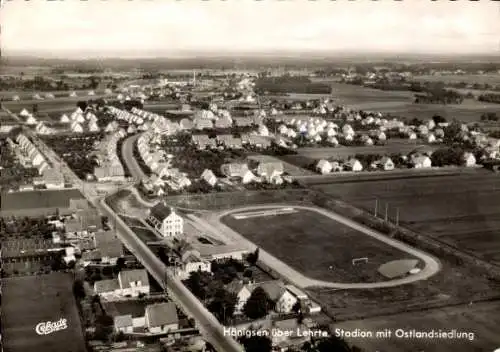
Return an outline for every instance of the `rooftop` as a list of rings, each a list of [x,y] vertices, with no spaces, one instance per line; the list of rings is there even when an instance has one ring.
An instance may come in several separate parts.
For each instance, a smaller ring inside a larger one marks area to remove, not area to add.
[[[173,302],[163,303],[150,305],[146,307],[146,313],[148,317],[148,325],[151,327],[161,326],[166,325],[178,323],[179,320],[177,312],[177,308]]]

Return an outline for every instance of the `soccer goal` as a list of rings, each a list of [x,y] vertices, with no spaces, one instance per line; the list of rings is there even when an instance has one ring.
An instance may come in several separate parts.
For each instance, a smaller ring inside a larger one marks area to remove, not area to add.
[[[361,258],[356,258],[352,259],[352,265],[354,266],[361,263],[368,263],[368,257],[359,257]]]

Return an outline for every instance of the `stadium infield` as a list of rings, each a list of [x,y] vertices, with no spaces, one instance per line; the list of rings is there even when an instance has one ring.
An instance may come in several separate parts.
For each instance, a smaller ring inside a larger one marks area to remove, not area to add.
[[[46,351],[55,352],[86,352],[82,328],[72,288],[72,279],[70,275],[62,273],[54,273],[46,275],[2,279],[2,328],[3,352],[10,352]],[[38,335],[34,329],[38,323],[50,321],[55,322],[63,318],[67,320],[67,329],[57,331],[47,335]]]
[[[222,223],[304,275],[313,279],[342,283],[362,283],[387,281],[387,279],[378,273],[379,266],[390,261],[401,259],[416,259],[413,256],[323,215],[313,210],[296,209],[296,212],[262,217],[256,216],[241,217],[236,215],[249,212],[235,212],[221,218]],[[361,261],[353,266],[353,259],[368,257],[368,262]],[[256,207],[250,213],[254,213],[260,209]]]

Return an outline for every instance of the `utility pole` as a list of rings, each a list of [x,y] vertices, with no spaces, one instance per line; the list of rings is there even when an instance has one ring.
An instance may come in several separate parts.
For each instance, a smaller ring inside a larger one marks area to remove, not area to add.
[[[396,226],[399,226],[399,206],[396,210]]]
[[[387,223],[388,219],[388,203],[386,203],[385,208],[385,220]]]
[[[375,203],[374,216],[377,217],[378,217],[378,198],[375,199]]]

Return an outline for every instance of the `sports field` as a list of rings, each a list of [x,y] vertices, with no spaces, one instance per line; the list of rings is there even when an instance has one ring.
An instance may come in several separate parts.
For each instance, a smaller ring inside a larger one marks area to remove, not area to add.
[[[78,312],[72,289],[73,285],[72,276],[62,273],[54,273],[46,275],[2,279],[2,333],[3,351],[10,352],[46,351],[55,352],[85,352],[85,342]],[[61,319],[67,319],[67,328],[47,335],[38,335],[34,329],[38,323],[50,321],[55,323]]]
[[[294,269],[313,279],[343,283],[374,282],[387,280],[376,271],[380,265],[393,260],[404,259],[415,259],[414,257],[397,249],[312,210],[296,209],[298,212],[262,217],[249,217],[237,219],[232,215],[241,214],[240,212],[225,216],[220,220],[225,224]],[[368,262],[359,264],[353,266],[352,259],[361,257],[368,257]],[[253,213],[260,209],[252,209]]]
[[[375,207],[375,199],[378,199],[379,209],[379,215],[383,216],[385,212],[385,207],[388,203],[388,215],[390,219],[395,220],[398,207],[400,224],[411,229],[430,236],[478,256],[491,262],[500,264],[500,209],[498,200],[500,195],[500,180],[498,175],[485,171],[471,174],[392,180],[379,180],[351,183],[316,185],[312,187],[339,198],[354,205],[373,212]]]

